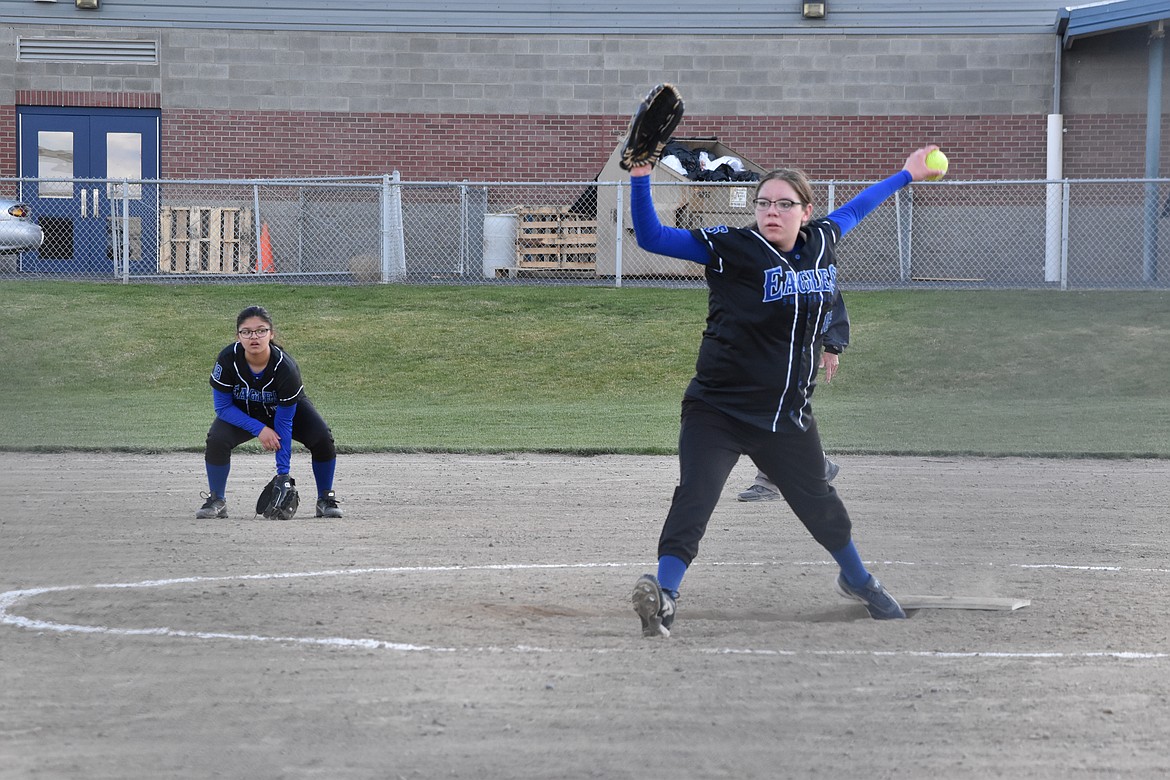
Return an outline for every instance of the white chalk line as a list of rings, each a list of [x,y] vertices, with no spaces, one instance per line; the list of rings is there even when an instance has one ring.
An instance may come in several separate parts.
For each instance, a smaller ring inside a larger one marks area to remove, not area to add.
[[[339,637],[305,637],[190,631],[167,627],[131,628],[57,623],[11,614],[10,610],[19,603],[45,593],[108,589],[138,589],[235,581],[330,577],[393,573],[429,573],[463,571],[519,571],[528,570],[649,567],[651,563],[604,563],[550,564],[502,564],[358,568],[216,576],[196,576],[117,583],[53,586],[14,590],[0,593],[0,624],[37,632],[73,633],[270,643],[403,652],[464,653],[591,653],[637,652],[628,648],[548,648],[528,645],[471,647],[420,645],[382,640]],[[758,656],[855,656],[954,659],[962,658],[1011,659],[1082,659],[1155,660],[1170,658],[1170,652],[1096,651],[1070,652],[863,650],[782,650],[726,648],[695,648],[690,651],[704,654]],[[1156,573],[1170,573],[1166,568],[1131,568],[1107,565],[918,563],[905,561],[883,561],[882,565],[905,566],[980,566],[1009,568]],[[807,566],[835,566],[830,561],[762,562],[705,562],[705,565],[749,567],[784,565]]]

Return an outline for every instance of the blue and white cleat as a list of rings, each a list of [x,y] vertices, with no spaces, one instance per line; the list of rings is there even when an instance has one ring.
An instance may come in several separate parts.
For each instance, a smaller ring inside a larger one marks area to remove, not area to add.
[[[862,588],[854,588],[847,583],[843,575],[839,574],[836,581],[836,589],[843,596],[863,603],[871,616],[875,620],[898,619],[906,619],[906,614],[899,604],[885,589],[877,579],[871,574],[868,582]]]

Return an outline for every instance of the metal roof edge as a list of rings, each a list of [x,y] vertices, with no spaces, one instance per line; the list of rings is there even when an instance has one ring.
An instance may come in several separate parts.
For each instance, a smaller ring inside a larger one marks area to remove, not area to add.
[[[1153,23],[1170,20],[1170,0],[1103,0],[1105,1],[1065,7],[1058,9],[1056,27],[1062,41],[1062,47],[1068,50],[1077,39],[1131,29]]]

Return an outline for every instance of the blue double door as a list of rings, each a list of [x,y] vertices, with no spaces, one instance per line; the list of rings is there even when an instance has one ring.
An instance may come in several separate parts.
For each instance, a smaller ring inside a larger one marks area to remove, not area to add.
[[[21,270],[36,273],[66,273],[119,276],[126,270],[133,275],[157,272],[158,243],[159,111],[146,109],[18,107],[18,136],[22,200],[28,205],[46,235],[41,249],[21,255]]]

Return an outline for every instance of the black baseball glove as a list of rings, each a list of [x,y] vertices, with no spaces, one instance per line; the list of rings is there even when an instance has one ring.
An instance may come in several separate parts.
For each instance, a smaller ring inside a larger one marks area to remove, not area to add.
[[[663,150],[683,116],[684,106],[677,88],[670,84],[660,84],[652,89],[634,113],[619,164],[626,171],[638,166],[648,164],[652,166],[656,164]]]
[[[277,474],[263,489],[258,499],[256,507],[256,514],[262,514],[266,519],[291,520],[299,507],[299,495],[295,486],[295,480],[289,474]]]

